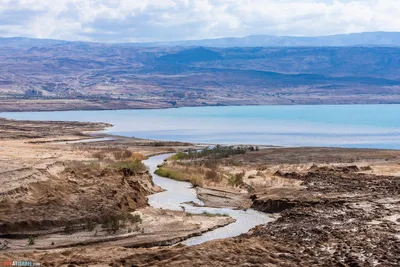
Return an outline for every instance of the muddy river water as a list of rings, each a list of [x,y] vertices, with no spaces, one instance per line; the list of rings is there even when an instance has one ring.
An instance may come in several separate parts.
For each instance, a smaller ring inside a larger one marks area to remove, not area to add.
[[[152,157],[144,161],[152,174],[154,183],[164,189],[166,191],[149,196],[149,204],[153,207],[174,210],[182,210],[184,206],[185,211],[195,214],[200,214],[204,212],[215,214],[226,214],[235,219],[237,221],[231,224],[206,233],[202,235],[191,238],[181,243],[188,245],[196,245],[207,241],[237,236],[248,231],[252,228],[258,225],[267,223],[274,220],[274,219],[264,213],[251,209],[245,210],[235,210],[231,208],[220,208],[198,207],[183,203],[192,202],[202,205],[204,204],[197,198],[196,192],[190,183],[177,181],[159,176],[153,173],[157,169],[157,165],[162,164],[165,159],[173,154],[166,154]]]

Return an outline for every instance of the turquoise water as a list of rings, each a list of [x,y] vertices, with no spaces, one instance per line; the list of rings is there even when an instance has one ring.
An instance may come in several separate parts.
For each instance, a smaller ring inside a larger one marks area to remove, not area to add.
[[[295,146],[334,146],[400,149],[400,105],[311,105],[309,106],[254,106],[220,107],[183,108],[175,109],[141,110],[94,111],[44,112],[14,113],[0,113],[0,117],[35,120],[56,120],[104,122],[108,122],[115,125],[106,132],[120,135],[163,140],[196,142],[202,143],[241,144],[253,144]]]

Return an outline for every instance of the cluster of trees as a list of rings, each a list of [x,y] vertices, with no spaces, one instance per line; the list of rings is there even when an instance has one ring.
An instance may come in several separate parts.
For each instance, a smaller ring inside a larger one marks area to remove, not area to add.
[[[242,154],[246,154],[247,151],[258,151],[259,149],[258,147],[250,146],[224,146],[218,145],[214,147],[208,147],[201,150],[200,151],[196,150],[190,150],[187,154],[181,153],[177,156],[180,159],[197,159],[202,158],[215,159],[219,159],[226,158],[232,155]]]

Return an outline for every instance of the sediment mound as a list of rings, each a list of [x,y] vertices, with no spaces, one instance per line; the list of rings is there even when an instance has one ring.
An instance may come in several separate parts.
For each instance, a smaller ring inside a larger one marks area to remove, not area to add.
[[[146,196],[157,191],[152,182],[150,174],[146,172],[137,175],[129,174],[116,170],[91,167],[76,169],[67,169],[57,175],[49,172],[56,170],[54,164],[46,170],[37,171],[36,175],[45,175],[47,179],[40,179],[6,192],[2,192],[0,203],[0,235],[6,235],[19,234],[24,235],[30,232],[48,231],[55,227],[60,227],[69,224],[83,223],[88,220],[99,220],[100,216],[108,212],[128,212],[148,205]]]

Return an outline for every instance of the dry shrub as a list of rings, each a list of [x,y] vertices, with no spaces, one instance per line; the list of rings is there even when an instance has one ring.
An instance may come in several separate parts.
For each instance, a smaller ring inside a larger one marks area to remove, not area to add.
[[[204,160],[203,165],[204,163],[204,166],[208,168],[213,170],[217,169],[219,164],[218,160],[214,159],[210,159],[208,160]]]
[[[199,177],[191,177],[190,181],[193,185],[195,187],[203,187],[203,182],[201,178]]]
[[[116,162],[109,166],[110,168],[119,170],[120,171],[124,172],[124,175],[127,176],[135,175],[143,173],[147,170],[147,167],[139,160],[132,160],[128,161]]]
[[[143,154],[135,152],[133,153],[132,154],[132,159],[135,160],[145,160],[146,158]]]
[[[72,160],[74,161],[69,161],[66,163],[66,167],[65,171],[70,172],[77,172],[75,171],[83,172],[87,172],[96,171],[100,170],[101,167],[99,163],[98,162],[90,161],[78,161]]]
[[[92,157],[97,159],[100,160],[104,160],[102,159],[106,158],[106,153],[102,151],[97,151],[99,152],[94,152],[92,155]]]
[[[133,215],[129,213],[125,212],[107,211],[109,212],[104,212],[104,213],[100,219],[103,230],[104,229],[110,234],[115,234],[120,228],[125,227],[127,222],[130,224],[137,224],[142,222],[142,219],[140,215]]]
[[[221,180],[221,179],[218,173],[214,170],[208,170],[206,173],[205,178],[208,180],[210,180],[214,182],[220,182]]]
[[[133,155],[132,151],[126,149],[124,150],[119,150],[114,152],[113,154],[115,159],[117,160],[121,160],[131,158]]]
[[[243,184],[243,179],[245,175],[245,172],[243,171],[239,173],[234,174],[236,175],[231,175],[228,182],[229,182],[230,185],[235,186],[239,186]]]

